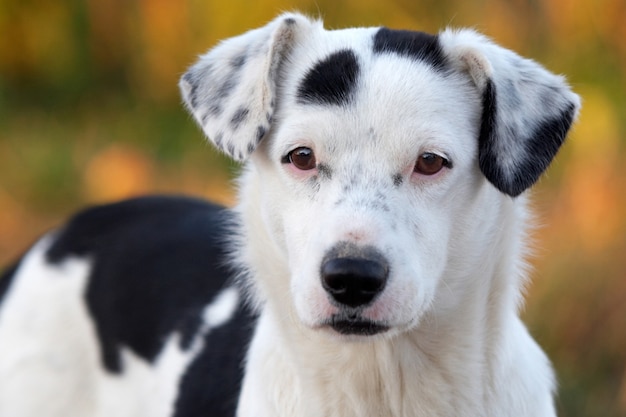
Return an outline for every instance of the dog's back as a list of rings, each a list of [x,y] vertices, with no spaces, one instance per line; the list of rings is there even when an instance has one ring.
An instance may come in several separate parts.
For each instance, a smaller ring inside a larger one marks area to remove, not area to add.
[[[230,279],[232,273],[225,265],[224,236],[227,232],[228,215],[225,209],[198,200],[172,197],[151,197],[92,208],[77,215],[63,229],[46,235],[14,266],[6,270],[0,282],[0,415],[6,417],[51,416],[68,417],[69,410],[76,416],[99,415],[108,416],[233,415],[241,378],[240,367],[250,326],[246,324],[249,318],[241,308],[240,296]]]

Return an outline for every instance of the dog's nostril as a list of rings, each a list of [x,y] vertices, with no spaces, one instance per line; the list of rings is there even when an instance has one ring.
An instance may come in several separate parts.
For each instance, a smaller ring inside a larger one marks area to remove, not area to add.
[[[321,270],[323,288],[339,303],[351,307],[356,307],[368,304],[374,299],[376,295],[382,291],[386,283],[388,275],[388,265],[382,260],[377,260],[354,258],[339,257],[326,260],[323,264]]]

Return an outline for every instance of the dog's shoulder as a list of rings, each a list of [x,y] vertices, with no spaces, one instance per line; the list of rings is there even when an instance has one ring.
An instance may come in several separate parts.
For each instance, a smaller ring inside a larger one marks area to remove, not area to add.
[[[77,214],[56,235],[46,254],[47,260],[53,264],[60,264],[72,257],[87,258],[92,265],[85,296],[88,309],[95,322],[103,353],[105,366],[114,373],[122,368],[118,344],[127,346],[150,362],[158,356],[168,335],[175,331],[181,333],[181,345],[185,348],[189,346],[202,323],[203,309],[225,288],[232,273],[226,266],[224,250],[228,213],[225,209],[199,200],[176,197],[144,197],[92,208]]]
[[[162,368],[175,364],[169,380],[178,384],[173,404],[176,415],[204,414],[209,415],[232,415],[242,376],[241,364],[254,319],[247,311],[227,258],[229,236],[234,219],[229,209],[198,199],[169,196],[136,198],[89,208],[78,213],[57,230],[47,234],[16,263],[5,270],[0,282],[1,307],[9,314],[16,299],[34,299],[30,293],[45,291],[61,281],[80,283],[72,291],[62,291],[66,301],[82,304],[94,331],[102,372],[122,376],[137,369],[134,358],[150,366],[156,378]],[[45,309],[53,314],[59,309],[53,304],[66,302],[51,295],[43,297],[38,310]]]

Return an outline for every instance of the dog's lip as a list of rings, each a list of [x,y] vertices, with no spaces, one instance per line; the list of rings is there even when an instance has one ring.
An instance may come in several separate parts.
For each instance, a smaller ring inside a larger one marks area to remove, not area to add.
[[[348,318],[341,316],[343,317],[332,317],[327,324],[338,333],[345,335],[351,335],[370,336],[385,332],[385,331],[389,330],[389,326],[369,320],[358,317],[352,317]]]

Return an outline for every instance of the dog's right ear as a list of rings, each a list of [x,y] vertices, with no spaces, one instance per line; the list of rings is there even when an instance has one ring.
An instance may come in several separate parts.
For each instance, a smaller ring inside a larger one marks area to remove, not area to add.
[[[179,84],[182,96],[187,107],[212,143],[218,148],[234,159],[240,161],[245,160],[254,150],[269,130],[276,105],[276,84],[280,66],[296,39],[298,32],[310,27],[315,23],[302,15],[290,13],[281,16],[263,27],[224,41],[204,55],[182,76]]]
[[[452,31],[448,30],[440,33],[440,39],[450,63],[467,72],[482,95],[482,118],[479,137],[478,161],[480,169],[488,180],[502,192],[515,197],[535,183],[556,155],[579,111],[580,99],[568,86],[563,77],[553,74],[532,60],[523,58],[511,51],[494,44],[487,38],[471,30]]]

